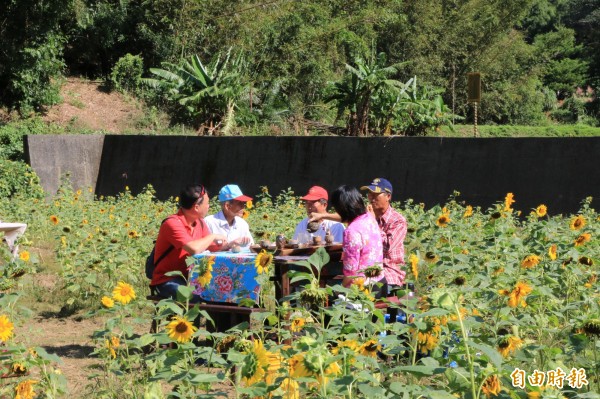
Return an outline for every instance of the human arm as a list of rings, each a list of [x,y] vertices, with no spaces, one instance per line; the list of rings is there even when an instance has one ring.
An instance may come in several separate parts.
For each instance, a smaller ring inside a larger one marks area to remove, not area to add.
[[[382,235],[385,260],[391,264],[397,265],[398,264],[404,264],[404,241],[407,231],[407,224],[406,220],[402,215],[398,214],[398,217],[392,219],[386,225]]]
[[[342,283],[343,287],[348,287],[352,284],[354,277],[363,275],[359,271],[361,267],[360,264],[361,250],[363,246],[362,238],[359,232],[349,230],[345,230],[344,234],[342,259],[343,267],[343,273],[344,277]]]
[[[325,212],[321,213],[313,212],[311,213],[310,213],[308,221],[310,222],[314,221],[329,220],[337,222],[341,222],[341,216],[337,213],[331,213]]]
[[[199,254],[205,251],[211,247],[211,250],[223,250],[228,247],[228,243],[226,237],[220,234],[210,234],[206,236],[196,240],[190,241],[183,245],[183,249],[191,255]],[[221,240],[221,245],[219,245],[219,240]]]

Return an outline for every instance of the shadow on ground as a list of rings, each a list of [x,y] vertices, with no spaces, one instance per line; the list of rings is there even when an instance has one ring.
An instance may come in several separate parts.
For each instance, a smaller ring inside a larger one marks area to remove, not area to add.
[[[70,345],[48,346],[42,346],[48,353],[56,355],[62,358],[81,359],[87,358],[91,357],[94,350],[94,346],[74,344],[68,344]]]

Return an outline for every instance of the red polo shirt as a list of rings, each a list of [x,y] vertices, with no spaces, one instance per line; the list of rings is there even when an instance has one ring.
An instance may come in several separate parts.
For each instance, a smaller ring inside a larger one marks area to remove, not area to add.
[[[165,276],[165,273],[172,271],[180,271],[186,279],[188,275],[187,266],[185,260],[190,254],[182,248],[189,242],[205,237],[211,233],[206,224],[202,219],[198,219],[190,226],[180,209],[177,214],[172,215],[161,225],[155,247],[155,252],[154,257],[155,263],[170,246],[174,247],[165,258],[162,259],[156,268],[150,285],[153,286],[163,283],[174,278],[173,276]]]

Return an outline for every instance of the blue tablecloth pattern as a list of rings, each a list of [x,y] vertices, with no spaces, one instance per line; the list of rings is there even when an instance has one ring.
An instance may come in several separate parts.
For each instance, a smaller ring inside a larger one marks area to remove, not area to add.
[[[214,261],[211,280],[207,286],[203,287],[197,283],[198,274],[193,271],[190,274],[190,282],[195,294],[199,295],[203,300],[214,302],[237,303],[246,298],[257,301],[260,288],[260,286],[256,280],[257,273],[254,262],[257,255],[250,253],[238,253],[221,252],[217,253],[194,255],[198,258],[203,257],[211,257]]]

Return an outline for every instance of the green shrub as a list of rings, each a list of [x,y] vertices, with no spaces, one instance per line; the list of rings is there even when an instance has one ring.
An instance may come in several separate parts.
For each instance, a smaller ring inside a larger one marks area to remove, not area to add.
[[[126,92],[135,93],[138,89],[143,72],[143,60],[141,56],[135,55],[135,56],[128,53],[117,61],[112,70],[110,78],[112,84],[115,89],[120,92]]]
[[[10,98],[22,114],[28,114],[45,106],[52,105],[60,102],[60,80],[65,65],[62,56],[65,38],[58,34],[48,34],[43,42],[34,44],[21,50],[17,61],[13,67],[10,88]]]
[[[20,161],[0,160],[0,198],[11,198],[16,196],[20,196],[26,198],[35,198],[42,199],[44,194],[39,178],[29,165]]]

